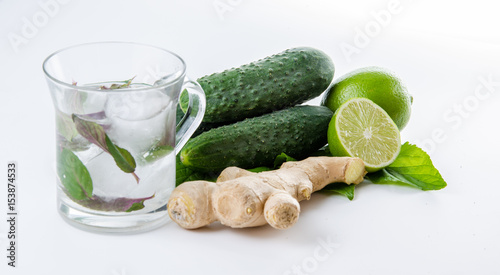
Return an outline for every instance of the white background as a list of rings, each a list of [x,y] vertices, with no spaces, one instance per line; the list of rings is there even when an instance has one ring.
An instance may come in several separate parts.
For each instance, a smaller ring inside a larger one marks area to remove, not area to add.
[[[409,0],[345,1],[312,0],[252,1],[239,0],[155,1],[40,0],[32,1],[0,0],[0,174],[2,186],[6,183],[6,165],[8,161],[17,161],[19,168],[18,268],[7,267],[6,251],[7,247],[6,186],[0,189],[0,274],[92,274],[115,275],[159,274],[500,274],[500,181],[497,173],[499,168],[500,68],[500,22],[498,1],[451,1]],[[448,184],[444,190],[427,192],[408,187],[361,183],[352,202],[338,195],[315,194],[310,201],[303,202],[301,217],[295,226],[285,232],[266,227],[236,230],[215,224],[201,230],[187,231],[172,223],[154,231],[136,235],[119,236],[88,233],[69,226],[57,214],[55,201],[54,146],[54,112],[41,67],[43,59],[55,50],[74,44],[106,40],[133,41],[155,45],[177,52],[188,63],[188,74],[194,78],[246,63],[294,46],[310,46],[323,50],[332,57],[336,66],[335,78],[356,68],[373,65],[392,69],[404,80],[414,98],[412,118],[402,134],[403,141],[408,140],[426,149]],[[382,10],[391,12],[391,17],[377,23]],[[345,54],[342,50],[348,43],[356,53]],[[48,12],[43,7],[46,2],[57,3]],[[359,32],[367,34],[369,39],[361,40]],[[36,27],[26,31],[26,24]]]

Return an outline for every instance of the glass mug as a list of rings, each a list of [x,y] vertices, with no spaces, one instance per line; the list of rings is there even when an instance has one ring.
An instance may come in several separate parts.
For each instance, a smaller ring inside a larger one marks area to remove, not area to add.
[[[178,55],[163,49],[142,44],[119,42],[102,42],[72,46],[53,53],[42,63],[55,109],[56,125],[57,192],[58,210],[62,217],[72,225],[88,230],[104,232],[130,232],[150,230],[160,226],[168,221],[167,204],[168,198],[175,186],[175,173],[176,155],[201,123],[205,110],[205,97],[202,87],[196,82],[188,79],[185,74],[186,65]],[[184,90],[188,91],[190,102],[186,114],[180,122],[176,125],[176,113],[180,93]]]

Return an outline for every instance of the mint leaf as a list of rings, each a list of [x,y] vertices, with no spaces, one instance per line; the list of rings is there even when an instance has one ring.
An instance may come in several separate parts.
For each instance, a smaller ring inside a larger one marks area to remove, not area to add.
[[[70,150],[63,148],[61,152],[58,155],[57,173],[59,178],[65,189],[67,195],[76,202],[85,207],[96,210],[105,211],[128,212],[139,210],[145,207],[143,202],[154,197],[154,195],[143,198],[105,198],[93,195],[93,183],[89,172],[85,166],[77,156]]]
[[[277,169],[285,162],[290,161],[296,161],[296,159],[284,153],[281,153],[281,154],[277,156],[274,162],[274,168]]]
[[[144,204],[145,201],[154,198],[155,194],[149,197],[139,198],[126,198],[122,197],[118,198],[114,198],[100,197],[95,195],[90,198],[78,201],[81,205],[94,210],[103,211],[126,212],[130,212],[134,211],[139,210],[145,207]]]
[[[153,162],[159,159],[160,159],[173,151],[174,149],[172,146],[168,145],[162,145],[160,146],[156,146],[154,147],[144,154],[144,159],[148,162]]]
[[[86,139],[90,142],[96,145],[106,152],[110,153],[107,148],[106,141],[106,134],[102,126],[94,122],[89,121],[81,119],[77,115],[73,114],[72,119],[75,125],[77,132]]]
[[[123,171],[127,173],[131,173],[134,177],[136,179],[137,183],[139,183],[139,179],[135,173],[134,172],[136,167],[136,163],[132,155],[126,150],[113,144],[107,135],[105,135],[106,146],[107,146],[109,152],[115,161],[115,162],[119,168]]]
[[[86,101],[88,96],[87,93],[83,93],[78,90],[76,81],[71,84],[76,87],[64,94],[64,103],[62,104],[70,106],[70,109],[75,111],[73,112],[77,113],[82,113],[84,112],[83,107],[84,102]]]
[[[119,168],[126,173],[131,173],[134,177],[138,184],[139,182],[139,178],[135,173],[136,163],[132,155],[127,150],[117,146],[113,144],[105,132],[104,128],[100,125],[94,122],[89,121],[81,119],[77,115],[73,114],[72,117],[73,121],[75,124],[77,132],[86,139],[90,142],[96,145],[106,152],[110,154]]]
[[[56,110],[56,128],[60,135],[64,137],[67,141],[72,141],[73,138],[77,135],[77,131],[73,122],[70,116],[58,110]]]
[[[184,115],[185,115],[180,106],[180,104],[178,104],[176,110],[176,125],[177,125],[181,122],[184,117]]]
[[[186,112],[189,106],[189,92],[188,94],[187,90],[183,90],[180,95],[179,98],[179,106],[180,106],[183,113],[187,113]]]
[[[145,207],[144,205],[144,201],[140,201],[142,202],[137,202],[132,204],[130,208],[129,208],[124,212],[130,212],[139,210],[144,208]]]
[[[192,170],[186,166],[180,161],[180,157],[178,155],[176,158],[176,186],[188,181],[202,180],[211,181],[215,182],[218,176],[218,174],[214,173],[204,173]]]
[[[81,161],[73,152],[65,148],[59,153],[57,160],[58,161],[57,170],[58,177],[65,188],[69,196],[76,200],[80,200],[92,197],[93,187],[92,180],[88,171],[84,164]]]
[[[260,172],[270,171],[273,170],[273,169],[266,167],[255,167],[257,168],[247,169],[249,172],[259,173]]]
[[[448,186],[437,169],[434,166],[428,154],[416,146],[407,142],[402,145],[400,153],[394,162],[383,170],[373,173],[368,174],[366,177],[372,182],[376,184],[405,184],[413,186],[423,190],[438,190]]]
[[[345,183],[339,182],[335,182],[337,183],[332,183],[323,188],[321,191],[326,192],[333,192],[337,193],[346,197],[350,200],[353,200],[354,196],[354,194],[355,184],[351,184],[349,185]]]
[[[405,181],[403,181],[392,175],[387,171],[387,168],[371,173],[365,175],[365,179],[367,179],[373,183],[376,184],[385,184],[402,185],[406,186],[410,184]]]
[[[122,89],[130,87],[130,86],[132,82],[135,77],[134,75],[134,77],[128,80],[124,81],[118,81],[124,84],[122,84],[114,83],[108,87],[107,87],[104,85],[100,86],[100,89],[103,90],[109,90]]]

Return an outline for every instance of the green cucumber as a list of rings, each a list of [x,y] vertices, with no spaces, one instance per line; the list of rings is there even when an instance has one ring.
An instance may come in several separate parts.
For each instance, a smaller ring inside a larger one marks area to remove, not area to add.
[[[181,151],[180,157],[183,164],[191,169],[204,172],[219,172],[230,166],[236,166],[247,169],[262,166],[272,167],[276,156],[284,153],[297,159],[304,158],[315,152],[327,143],[327,132],[329,123],[333,115],[332,111],[324,106],[313,106],[301,105],[278,111],[209,130],[190,140]]]
[[[327,89],[333,78],[334,72],[334,65],[329,56],[317,49],[304,47],[289,49],[280,53],[240,67],[202,77],[197,80],[204,90],[206,97],[206,110],[203,122],[214,123],[233,122],[256,116],[297,105],[318,96]],[[185,92],[181,98],[181,107],[185,111],[188,105],[188,98]]]

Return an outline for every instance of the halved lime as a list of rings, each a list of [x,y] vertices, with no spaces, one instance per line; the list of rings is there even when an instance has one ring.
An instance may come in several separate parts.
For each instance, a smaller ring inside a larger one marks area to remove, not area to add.
[[[334,156],[348,156],[361,158],[365,163],[366,171],[371,172],[379,170],[389,165],[395,160],[399,153],[401,147],[400,134],[398,128],[389,115],[380,107],[369,99],[363,98],[354,98],[341,105],[336,111],[329,125],[328,134],[329,149]]]

